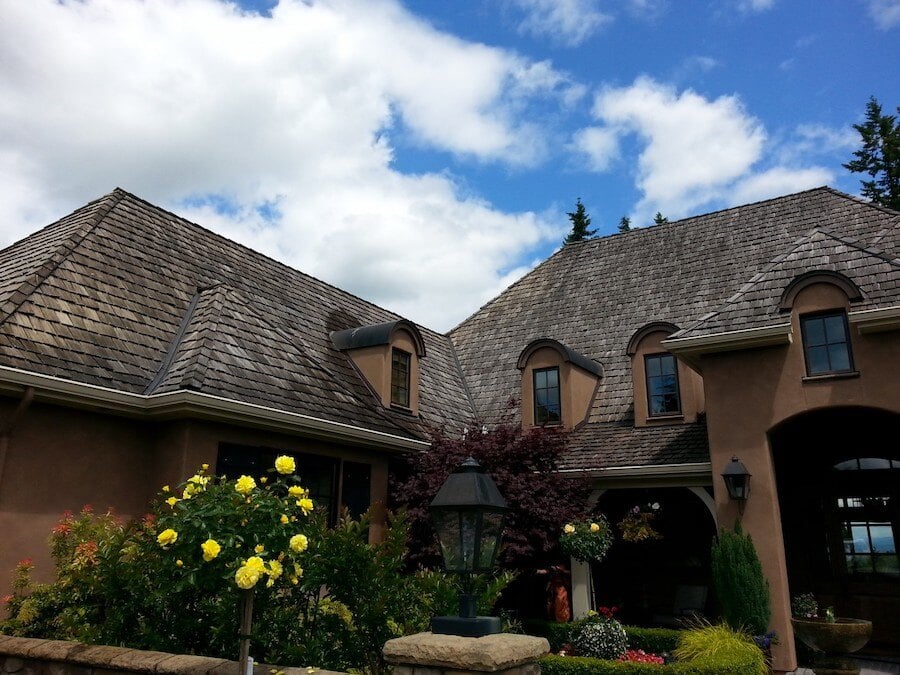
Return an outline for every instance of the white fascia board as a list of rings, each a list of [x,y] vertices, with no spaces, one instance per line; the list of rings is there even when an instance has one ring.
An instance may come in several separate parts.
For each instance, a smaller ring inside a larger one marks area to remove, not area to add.
[[[674,354],[685,353],[705,353],[746,349],[790,344],[792,339],[790,322],[777,325],[723,332],[707,335],[683,338],[672,338],[662,341],[662,345]]]
[[[606,467],[588,470],[574,469],[563,470],[559,473],[572,474],[581,474],[595,477],[618,478],[682,477],[699,477],[706,478],[711,476],[711,462],[700,462],[698,463],[688,463],[661,465],[645,465]]]
[[[848,320],[851,325],[856,325],[861,333],[868,333],[886,331],[900,329],[900,305],[891,307],[867,310],[854,311],[848,313]]]
[[[193,416],[211,420],[249,425],[286,432],[302,433],[320,438],[404,451],[426,449],[430,443],[348,424],[187,390],[148,395],[132,393],[0,365],[0,390],[19,391],[33,386],[36,399],[142,418],[159,419]]]

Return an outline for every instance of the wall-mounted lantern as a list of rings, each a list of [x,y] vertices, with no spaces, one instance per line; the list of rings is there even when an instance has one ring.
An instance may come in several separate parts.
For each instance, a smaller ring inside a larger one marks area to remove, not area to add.
[[[749,482],[751,475],[745,465],[734,455],[731,461],[724,469],[722,475],[730,499],[743,503],[747,500],[749,493]]]
[[[459,616],[433,617],[431,632],[474,637],[500,632],[500,618],[476,616],[476,605],[471,586],[471,575],[492,570],[499,549],[504,522],[508,506],[491,478],[473,458],[469,458],[448,477],[431,503],[430,511],[446,569],[462,575],[463,589],[459,598]]]

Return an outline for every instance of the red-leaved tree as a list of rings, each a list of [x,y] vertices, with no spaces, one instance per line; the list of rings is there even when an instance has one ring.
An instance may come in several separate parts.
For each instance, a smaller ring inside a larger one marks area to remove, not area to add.
[[[449,474],[468,457],[474,457],[494,480],[511,509],[504,534],[502,551],[498,559],[501,566],[508,569],[532,568],[543,565],[558,545],[561,530],[565,523],[585,513],[590,487],[589,480],[558,474],[558,461],[567,444],[567,432],[554,428],[537,428],[524,432],[516,425],[506,424],[482,433],[470,433],[463,439],[450,438],[440,433],[433,435],[430,449],[409,458],[408,474],[401,478],[394,477],[391,492],[397,505],[408,509],[411,526],[409,562],[414,565],[431,567],[440,565],[440,557],[427,507]]]

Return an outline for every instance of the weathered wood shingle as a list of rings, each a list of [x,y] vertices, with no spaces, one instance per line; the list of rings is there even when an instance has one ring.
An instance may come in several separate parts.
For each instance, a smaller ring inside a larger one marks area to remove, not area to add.
[[[405,436],[425,437],[429,425],[461,429],[472,418],[472,409],[448,338],[420,326],[427,352],[420,369],[420,419],[382,409],[345,356],[330,344],[330,331],[399,319],[397,315],[226,239],[118,189],[0,253],[0,364],[133,393],[161,393],[185,389]]]

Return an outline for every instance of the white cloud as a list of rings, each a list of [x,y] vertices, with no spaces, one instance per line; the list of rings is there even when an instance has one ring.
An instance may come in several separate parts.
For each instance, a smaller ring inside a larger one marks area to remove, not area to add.
[[[0,233],[0,246],[119,185],[333,283],[434,327],[447,328],[500,288],[529,248],[561,236],[534,213],[507,214],[464,192],[451,175],[404,175],[393,169],[392,135],[399,126],[422,145],[484,162],[529,165],[545,155],[545,133],[526,119],[531,102],[568,104],[581,93],[547,63],[532,63],[502,50],[465,42],[429,27],[391,0],[282,0],[268,17],[238,11],[233,5],[211,0],[0,0],[0,186],[4,228]],[[202,203],[206,196],[232,205],[223,211]],[[266,218],[257,209],[268,204],[277,206],[277,215]]]
[[[834,180],[834,175],[832,171],[819,167],[800,169],[793,169],[782,167],[776,167],[757,174],[751,175],[737,182],[729,194],[729,205],[740,205],[804,190],[828,184]]]
[[[645,193],[637,209],[639,214],[659,211],[676,216],[710,200],[719,190],[747,172],[761,156],[766,135],[759,121],[747,114],[737,97],[725,96],[711,101],[690,90],[680,91],[642,76],[629,87],[605,89],[596,96],[594,116],[604,124],[602,128],[622,136],[635,133],[645,145],[638,159],[638,187]]]
[[[547,38],[556,43],[572,47],[580,45],[600,28],[611,20],[611,16],[600,10],[600,0],[512,0],[525,14],[525,18],[518,24],[521,33],[540,38]]]
[[[759,12],[771,9],[775,5],[775,0],[738,0],[738,8],[744,12]]]
[[[888,30],[900,25],[900,0],[867,0],[869,16],[873,19],[878,27],[883,30]]]
[[[573,135],[573,148],[584,155],[587,159],[590,170],[601,172],[608,170],[611,164],[619,155],[619,141],[618,134],[610,128],[589,127],[578,131]]]

